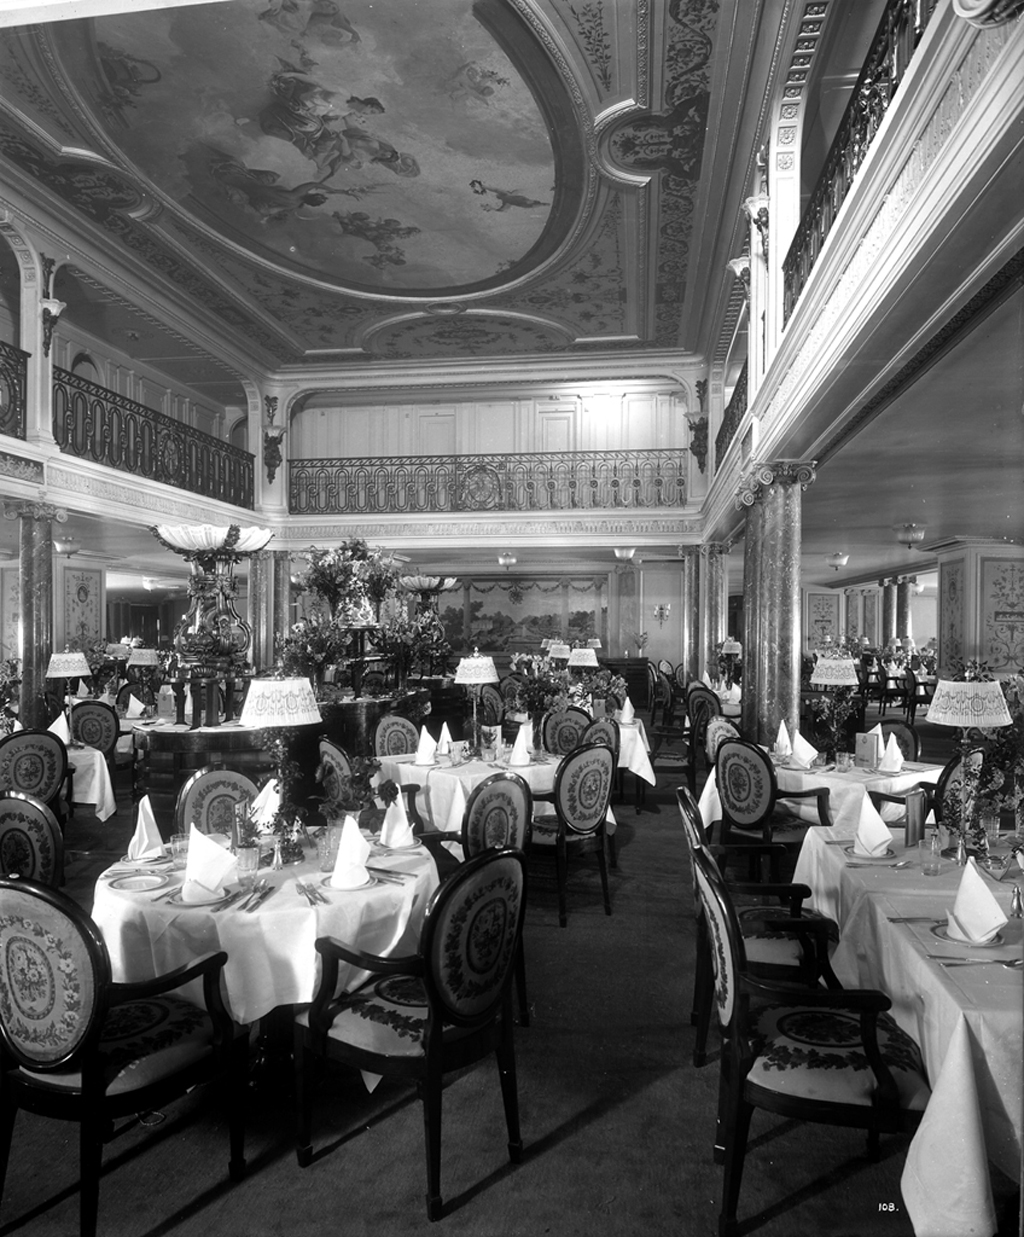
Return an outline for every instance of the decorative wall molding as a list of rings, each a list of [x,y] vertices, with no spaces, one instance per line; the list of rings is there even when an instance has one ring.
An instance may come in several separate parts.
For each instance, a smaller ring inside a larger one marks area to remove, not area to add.
[[[573,517],[532,521],[520,520],[425,520],[386,522],[356,522],[341,520],[328,524],[295,524],[282,528],[278,535],[278,540],[305,545],[347,537],[359,537],[367,540],[384,538],[423,539],[480,537],[513,538],[572,536],[658,537],[676,541],[697,531],[700,524],[698,520],[595,517],[590,519]]]
[[[44,468],[40,461],[26,459],[4,451],[0,451],[0,475],[25,482],[42,484],[44,480]]]

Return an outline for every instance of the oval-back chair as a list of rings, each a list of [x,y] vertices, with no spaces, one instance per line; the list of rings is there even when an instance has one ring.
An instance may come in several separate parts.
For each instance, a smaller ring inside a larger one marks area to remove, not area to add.
[[[794,842],[802,839],[807,827],[806,822],[785,811],[785,800],[814,799],[819,823],[827,827],[832,824],[828,813],[829,793],[827,786],[780,793],[773,764],[765,751],[757,745],[738,739],[725,739],[719,746],[715,765],[717,788],[722,807],[721,833],[719,841],[726,844],[735,840],[751,840],[751,834],[759,835],[764,842]]]
[[[516,673],[510,673],[498,682],[498,689],[501,694],[504,701],[506,710],[510,709],[510,700],[518,691],[524,681],[523,676]]]
[[[95,748],[101,752],[109,763],[113,757],[120,731],[120,725],[116,710],[113,706],[101,701],[93,700],[83,700],[73,706],[71,713],[71,733],[74,741]]]
[[[0,739],[0,793],[19,792],[36,798],[49,807],[62,826],[71,814],[71,771],[68,763],[66,746],[59,737],[46,730],[25,729]]]
[[[351,765],[348,755],[339,745],[328,739],[322,737],[319,743],[320,762],[316,775],[316,780],[321,786],[325,797],[334,800],[343,798],[341,782],[351,777]]]
[[[691,685],[686,698],[686,710],[688,725],[688,739],[686,757],[688,783],[692,791],[696,792],[697,762],[704,753],[707,727],[711,718],[722,714],[722,703],[716,692],[702,682],[698,681]]]
[[[505,699],[498,687],[490,683],[484,683],[479,690],[478,718],[480,725],[495,726],[500,726],[505,716]]]
[[[614,718],[604,716],[590,721],[585,727],[580,736],[580,743],[600,743],[611,748],[613,752],[617,766],[621,743],[621,734],[619,724]]]
[[[553,796],[555,816],[535,817],[529,854],[555,858],[558,890],[559,921],[562,928],[567,924],[566,893],[568,857],[570,852],[575,854],[596,853],[601,881],[605,913],[612,915],[605,854],[605,822],[615,768],[612,750],[603,744],[581,744],[564,756],[556,775]]]
[[[551,710],[544,715],[541,724],[541,735],[544,749],[553,754],[564,755],[571,751],[579,744],[583,732],[591,721],[589,714],[579,706],[570,705],[561,710]]]
[[[714,715],[707,720],[705,731],[705,737],[704,752],[708,768],[713,767],[717,758],[718,748],[724,740],[731,738],[740,738],[741,734],[738,728],[732,720],[720,715]]]
[[[419,741],[419,733],[415,724],[406,717],[396,714],[387,714],[378,721],[374,736],[374,751],[377,756],[389,756],[416,753]]]
[[[310,1008],[296,1019],[297,1161],[302,1168],[312,1163],[312,1098],[323,1092],[312,1076],[312,1056],[321,1055],[349,1066],[403,1081],[415,1080],[425,1111],[428,1219],[439,1220],[443,1212],[440,1182],[443,1075],[496,1053],[506,1116],[508,1154],[517,1163],[521,1152],[513,1041],[511,986],[522,931],[526,884],[522,853],[514,850],[488,851],[463,864],[437,888],[427,907],[418,950],[402,971],[398,959],[363,954],[328,936],[315,942],[322,961],[320,982]],[[345,961],[371,972],[370,979],[356,990],[338,995],[339,962]]]
[[[80,1234],[95,1237],[103,1149],[115,1122],[138,1113],[161,1111],[171,1101],[209,1082],[228,1081],[222,1091],[223,1117],[230,1133],[230,1176],[238,1181],[244,1173],[244,1130],[248,1034],[233,1024],[221,1000],[222,971],[228,955],[221,950],[171,974],[135,983],[113,983],[108,952],[98,928],[71,898],[33,881],[0,879],[0,1012],[0,1031],[7,1065],[0,1094],[0,1121],[8,1135],[0,1144],[0,1191],[6,1174],[11,1132],[19,1107],[39,1116],[80,1123]],[[173,994],[173,990],[198,979],[202,1005]],[[110,1216],[103,1229],[110,1232],[119,1225]]]
[[[689,680],[687,668],[684,662],[680,662],[674,669],[672,677],[677,693],[685,693]]]
[[[915,762],[919,760],[921,747],[920,735],[913,725],[908,722],[883,720],[879,723],[882,732],[883,742],[883,750],[888,743],[890,734],[895,736],[896,742],[905,760]]]
[[[192,824],[203,834],[221,834],[233,840],[235,836],[235,804],[243,803],[250,807],[258,792],[256,784],[244,774],[226,769],[207,766],[194,773],[180,789],[176,803],[173,829],[177,833],[187,832]]]
[[[13,791],[0,798],[0,873],[36,881],[55,888],[63,882],[63,865],[64,851],[62,834],[54,813],[39,798]]]

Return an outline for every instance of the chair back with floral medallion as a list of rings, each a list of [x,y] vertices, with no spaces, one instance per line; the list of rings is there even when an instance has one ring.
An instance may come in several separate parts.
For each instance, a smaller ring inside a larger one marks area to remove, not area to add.
[[[725,739],[719,744],[716,762],[716,781],[724,815],[730,825],[747,830],[761,829],[772,812],[778,792],[776,776],[770,758],[756,745],[737,739]]]
[[[63,740],[46,730],[25,729],[0,739],[0,792],[18,792],[32,796],[49,805],[61,795],[67,777],[67,750]]]
[[[195,773],[186,781],[179,792],[175,809],[175,833],[187,833],[192,823],[203,834],[219,834],[234,839],[236,803],[244,803],[250,807],[258,792],[256,784],[244,774],[230,770],[206,766]]]
[[[419,947],[425,963],[424,984],[431,1007],[440,1017],[433,1020],[438,1034],[443,1023],[464,1027],[482,1026],[495,1018],[503,1002],[507,1000],[522,931],[526,894],[525,856],[517,849],[484,852],[462,865],[433,893],[425,918]]]
[[[75,704],[72,709],[70,723],[73,741],[98,749],[104,756],[110,757],[115,750],[120,731],[120,723],[114,707],[101,701],[89,700]]]
[[[621,734],[619,724],[614,718],[604,716],[593,720],[584,729],[579,740],[581,744],[598,743],[605,745],[612,749],[617,765],[621,742]]]
[[[374,751],[377,756],[390,756],[416,753],[419,741],[419,733],[414,723],[406,717],[395,714],[387,714],[378,721],[374,736]]]
[[[63,837],[56,816],[42,801],[34,797],[16,792],[12,792],[0,798],[0,874],[28,879],[54,888],[63,880]]]
[[[747,965],[742,935],[736,922],[733,907],[717,865],[705,848],[691,849],[694,875],[711,947],[715,992],[715,1002],[720,1024],[726,1036],[730,1032],[737,1009],[739,976]]]
[[[490,849],[512,848],[525,851],[529,839],[532,822],[533,800],[529,785],[518,774],[501,772],[488,777],[474,787],[468,799],[462,826],[462,844],[466,856],[471,857]]]
[[[715,715],[708,719],[705,734],[705,751],[708,767],[714,766],[721,743],[727,739],[741,737],[739,730],[731,720],[722,716]]]
[[[581,736],[591,720],[588,714],[581,708],[572,705],[560,710],[551,710],[544,715],[541,724],[541,733],[544,749],[553,754],[564,755],[577,747],[581,740]]]
[[[481,725],[500,726],[505,716],[506,700],[499,688],[494,683],[484,683],[479,690],[479,701],[478,705],[479,721]]]
[[[557,772],[553,794],[557,815],[571,833],[582,835],[594,835],[604,824],[610,797],[615,766],[613,752],[602,744],[587,744],[578,746],[564,758]]]

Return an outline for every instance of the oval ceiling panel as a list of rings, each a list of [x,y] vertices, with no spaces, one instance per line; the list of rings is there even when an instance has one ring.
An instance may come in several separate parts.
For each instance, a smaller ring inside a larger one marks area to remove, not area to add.
[[[98,18],[93,22],[95,44],[66,39],[60,57],[114,144],[172,203],[219,236],[286,270],[379,294],[412,295],[491,284],[538,249],[555,200],[556,161],[542,109],[488,25],[475,17],[473,0],[432,0],[426,4],[323,0],[233,0],[232,4],[188,7]]]

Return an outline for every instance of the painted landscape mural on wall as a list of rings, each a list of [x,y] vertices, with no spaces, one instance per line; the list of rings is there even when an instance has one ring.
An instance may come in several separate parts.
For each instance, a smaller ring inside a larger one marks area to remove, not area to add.
[[[513,578],[492,580],[480,579],[469,583],[469,621],[467,630],[465,597],[458,592],[443,594],[439,613],[448,640],[456,653],[468,653],[475,648],[488,653],[509,653],[538,650],[541,641],[546,638],[568,639],[569,644],[596,636],[603,638],[607,628],[607,608],[601,602],[594,579],[574,580],[564,578],[527,580]]]

